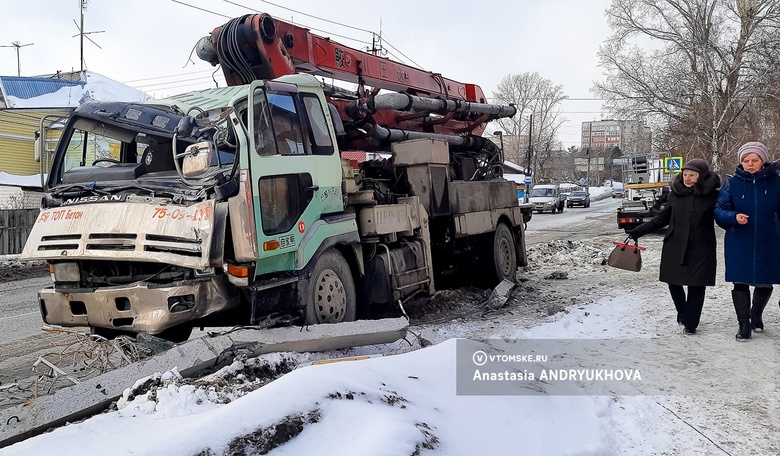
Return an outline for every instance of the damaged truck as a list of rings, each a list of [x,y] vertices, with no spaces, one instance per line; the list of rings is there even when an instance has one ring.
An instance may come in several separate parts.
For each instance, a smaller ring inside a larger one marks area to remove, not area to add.
[[[504,280],[514,281],[518,266],[526,265],[524,224],[533,208],[518,204],[515,184],[502,178],[502,150],[481,134],[489,120],[515,115],[515,107],[488,104],[479,86],[460,83],[318,37],[307,30],[263,14],[239,17],[214,30],[198,44],[199,57],[222,68],[229,86],[196,91],[149,102],[88,102],[42,131],[42,138],[56,138],[56,148],[41,140],[42,172],[47,174],[42,208],[24,249],[22,260],[47,260],[54,284],[39,293],[40,312],[46,324],[87,327],[102,336],[145,333],[176,341],[186,340],[194,327],[237,325],[279,326],[345,322],[403,311],[403,302],[416,295],[431,295],[437,289],[470,283],[489,288]],[[355,91],[325,84],[317,75],[356,84]]]

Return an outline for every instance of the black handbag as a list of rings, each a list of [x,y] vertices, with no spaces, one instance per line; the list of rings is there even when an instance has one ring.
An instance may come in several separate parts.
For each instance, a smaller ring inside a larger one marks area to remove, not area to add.
[[[637,272],[641,270],[642,264],[641,251],[646,249],[638,245],[638,241],[634,240],[634,245],[629,244],[630,236],[623,243],[614,241],[615,246],[607,259],[607,263],[609,266],[630,271]]]

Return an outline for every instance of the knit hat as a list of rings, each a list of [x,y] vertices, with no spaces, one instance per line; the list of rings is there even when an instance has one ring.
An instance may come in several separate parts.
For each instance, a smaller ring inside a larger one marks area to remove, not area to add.
[[[752,153],[757,154],[761,159],[764,164],[768,161],[768,151],[767,147],[763,144],[759,142],[748,142],[741,146],[738,152],[738,159],[740,163],[741,163],[745,155]]]
[[[683,170],[688,170],[697,172],[702,177],[706,175],[709,171],[709,167],[707,162],[705,160],[696,158],[698,159],[693,159],[686,162],[682,169]]]

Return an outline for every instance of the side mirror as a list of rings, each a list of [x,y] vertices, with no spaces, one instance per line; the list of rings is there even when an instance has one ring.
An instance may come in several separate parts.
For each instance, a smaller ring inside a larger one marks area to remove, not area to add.
[[[211,142],[203,141],[191,145],[187,147],[183,155],[182,170],[182,174],[186,177],[195,177],[203,174],[208,170],[215,152]]]

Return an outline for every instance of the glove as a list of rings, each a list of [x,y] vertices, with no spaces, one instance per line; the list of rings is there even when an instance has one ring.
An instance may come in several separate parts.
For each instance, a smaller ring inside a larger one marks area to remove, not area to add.
[[[630,230],[626,231],[627,236],[631,238],[634,242],[638,241],[640,235],[633,230]]]

